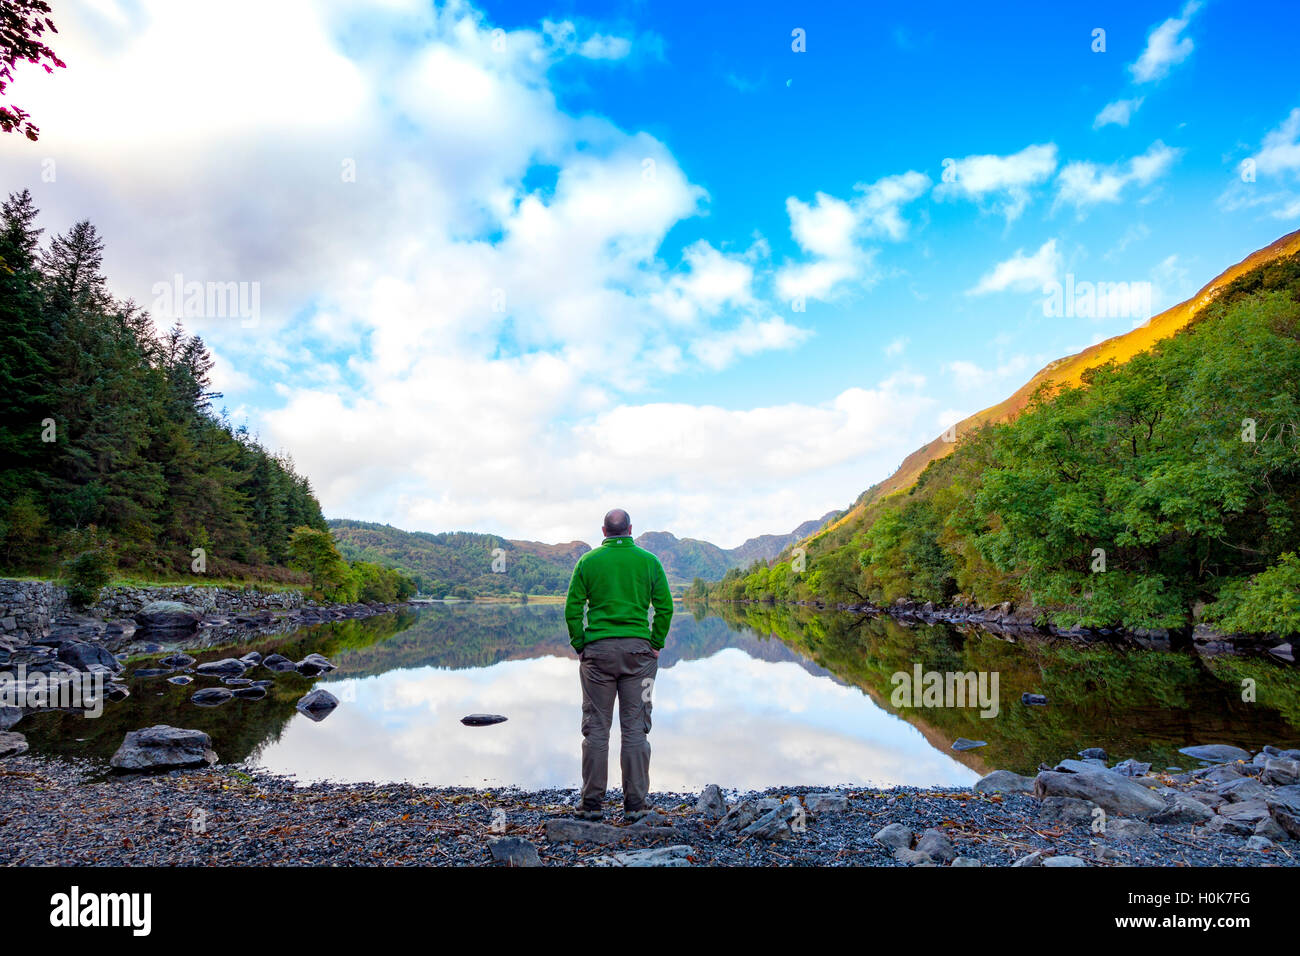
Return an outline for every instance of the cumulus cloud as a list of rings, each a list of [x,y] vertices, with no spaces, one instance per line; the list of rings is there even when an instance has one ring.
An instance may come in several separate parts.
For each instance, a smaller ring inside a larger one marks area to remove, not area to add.
[[[1102,165],[1086,161],[1071,162],[1062,169],[1056,180],[1057,191],[1055,205],[1069,204],[1080,210],[1099,203],[1119,202],[1128,186],[1147,186],[1162,176],[1171,168],[1181,151],[1170,147],[1157,139],[1146,152],[1129,160],[1125,163]]]
[[[885,472],[917,438],[908,429],[932,411],[918,380],[896,379],[820,401],[731,409],[653,401],[645,393],[680,371],[706,375],[764,352],[794,348],[812,335],[763,298],[771,267],[761,235],[742,250],[723,239],[693,241],[670,256],[662,247],[670,230],[707,212],[709,199],[660,140],[591,115],[570,116],[557,101],[549,71],[565,59],[633,69],[644,38],[580,21],[503,30],[470,4],[391,0],[380,8],[348,0],[175,4],[169,0],[105,1],[96,8],[70,8],[60,20],[60,52],[72,66],[55,76],[25,79],[26,105],[42,118],[42,153],[56,157],[60,176],[55,184],[38,183],[28,154],[5,153],[0,168],[11,182],[29,184],[52,226],[90,217],[106,236],[114,290],[149,307],[153,284],[172,279],[258,283],[262,317],[252,328],[216,315],[188,322],[216,351],[216,379],[267,444],[290,452],[313,482],[327,512],[427,530],[480,529],[553,541],[589,536],[611,499],[636,510],[639,526],[735,540],[791,526],[860,492],[863,472]],[[851,224],[837,223],[838,199],[816,200],[794,228],[816,266],[862,275],[870,260],[861,243],[904,236],[903,205],[929,188],[924,175],[906,174],[859,187],[845,203]],[[102,109],[102,90],[110,84],[117,109]],[[230,69],[230,50],[241,50],[240,68]]]
[[[945,160],[943,180],[934,188],[934,196],[939,200],[957,198],[983,203],[988,202],[1010,222],[1019,217],[1030,200],[1030,188],[1048,180],[1057,167],[1057,147],[1050,143],[1030,146],[1014,154],[1004,155],[985,154]]]
[[[1147,44],[1139,57],[1129,68],[1135,83],[1149,83],[1165,77],[1173,66],[1185,61],[1193,52],[1194,44],[1191,38],[1183,35],[1192,17],[1202,5],[1196,0],[1190,0],[1177,17],[1171,17],[1152,29],[1147,39]]]
[[[1046,241],[1035,253],[1027,254],[1019,248],[1012,257],[999,263],[981,278],[977,284],[966,293],[969,295],[981,295],[1005,291],[1039,291],[1045,284],[1055,281],[1061,268],[1061,256],[1057,249],[1056,238]]]
[[[923,195],[930,188],[930,179],[922,173],[909,171],[902,174],[884,177],[872,183],[859,183],[854,188],[856,195],[846,201],[819,191],[811,204],[792,196],[786,202],[793,237],[811,260],[787,265],[777,276],[778,293],[787,300],[803,297],[829,299],[843,283],[868,281],[876,250],[862,244],[873,239],[898,241],[906,237],[909,226],[901,208]]]

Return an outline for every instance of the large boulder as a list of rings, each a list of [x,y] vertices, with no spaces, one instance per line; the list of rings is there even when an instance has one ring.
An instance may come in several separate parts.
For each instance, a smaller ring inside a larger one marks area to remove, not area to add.
[[[317,688],[308,693],[297,702],[296,709],[315,722],[319,722],[327,716],[338,706],[339,702],[337,698],[329,692],[321,688]]]
[[[79,671],[90,671],[93,665],[100,665],[115,674],[122,669],[122,665],[115,656],[100,645],[79,641],[68,641],[58,646],[57,659],[75,668]]]
[[[1251,754],[1243,749],[1228,745],[1198,745],[1179,749],[1179,753],[1189,756],[1207,763],[1217,764],[1251,760]]]
[[[1035,780],[1034,793],[1040,799],[1051,796],[1065,796],[1092,801],[1109,813],[1122,816],[1143,817],[1159,812],[1165,808],[1164,799],[1131,779],[1109,770],[1095,769],[1075,773],[1041,772]]]
[[[201,612],[192,606],[177,601],[155,601],[146,605],[136,614],[134,619],[142,628],[150,630],[195,630],[202,617]]]
[[[158,770],[211,765],[217,761],[217,755],[212,751],[210,735],[198,730],[176,728],[166,725],[157,725],[147,728],[129,732],[109,763],[113,768],[126,771]]]
[[[201,663],[195,669],[197,673],[208,676],[237,677],[243,674],[247,668],[243,661],[233,658],[225,658],[220,660]]]
[[[710,784],[705,787],[697,801],[696,810],[704,815],[706,819],[713,820],[719,819],[727,813],[727,804],[719,786],[715,784]]]

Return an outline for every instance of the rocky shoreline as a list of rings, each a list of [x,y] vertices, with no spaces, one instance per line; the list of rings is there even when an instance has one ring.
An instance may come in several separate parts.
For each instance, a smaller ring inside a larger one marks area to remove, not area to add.
[[[576,790],[527,791],[314,782],[306,786],[247,767],[226,766],[102,778],[92,763],[20,755],[0,762],[0,835],[10,865],[386,865],[657,866],[1293,866],[1300,862],[1300,751],[1268,747],[1255,755],[1215,744],[1185,749],[1194,771],[1156,772],[1132,759],[1112,765],[1095,749],[1061,761],[1032,778],[996,770],[970,788],[781,788],[738,794],[712,785],[700,793],[652,793],[650,816],[630,824],[615,812],[603,823],[576,819]]]

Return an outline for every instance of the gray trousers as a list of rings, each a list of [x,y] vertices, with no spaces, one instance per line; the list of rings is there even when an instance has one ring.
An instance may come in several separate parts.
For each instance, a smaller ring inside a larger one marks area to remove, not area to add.
[[[581,652],[580,677],[582,692],[582,806],[587,809],[597,809],[602,805],[607,785],[608,767],[608,749],[614,703],[617,696],[621,733],[621,770],[625,810],[642,809],[649,787],[649,766],[651,751],[647,736],[651,727],[652,693],[658,660],[652,645],[643,638],[604,638],[585,645]]]

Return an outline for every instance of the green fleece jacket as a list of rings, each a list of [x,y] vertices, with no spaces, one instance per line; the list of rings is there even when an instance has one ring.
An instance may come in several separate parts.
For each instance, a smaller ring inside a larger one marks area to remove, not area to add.
[[[604,538],[601,546],[583,555],[575,567],[569,586],[565,608],[565,616],[571,643],[577,652],[591,642],[610,637],[639,637],[647,639],[655,648],[663,648],[673,613],[673,602],[663,567],[655,555],[635,545],[630,535]],[[648,610],[652,605],[655,611],[652,627],[648,619]]]

